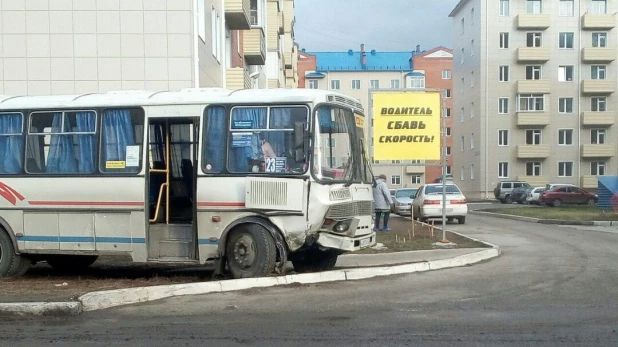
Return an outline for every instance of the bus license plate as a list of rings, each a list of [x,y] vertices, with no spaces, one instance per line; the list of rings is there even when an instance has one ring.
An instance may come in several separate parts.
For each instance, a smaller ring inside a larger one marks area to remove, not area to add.
[[[360,247],[363,248],[361,247],[366,247],[370,245],[370,242],[371,238],[368,238],[360,240]]]

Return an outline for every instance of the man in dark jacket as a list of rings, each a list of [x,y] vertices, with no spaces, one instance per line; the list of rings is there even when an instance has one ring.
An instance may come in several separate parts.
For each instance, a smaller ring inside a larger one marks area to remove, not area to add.
[[[388,187],[386,183],[386,176],[383,174],[379,175],[375,185],[373,189],[373,195],[375,210],[375,224],[374,229],[377,231],[388,231],[392,230],[388,225],[389,215],[390,217],[390,207],[392,203],[392,199]],[[380,229],[380,220],[381,216],[383,219],[383,229]]]

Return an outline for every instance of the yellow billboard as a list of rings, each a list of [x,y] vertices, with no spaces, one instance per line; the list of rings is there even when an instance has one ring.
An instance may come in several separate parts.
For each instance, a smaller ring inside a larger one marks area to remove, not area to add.
[[[441,95],[439,91],[403,91],[399,92],[372,92],[373,122],[373,154],[374,160],[439,160],[441,143]]]

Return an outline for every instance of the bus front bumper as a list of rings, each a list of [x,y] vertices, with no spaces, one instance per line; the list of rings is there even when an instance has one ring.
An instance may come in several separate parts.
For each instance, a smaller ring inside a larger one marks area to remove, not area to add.
[[[345,251],[355,251],[366,248],[374,246],[376,243],[376,233],[374,232],[356,237],[353,238],[348,236],[344,236],[326,232],[318,233],[319,236],[317,242],[320,246]]]

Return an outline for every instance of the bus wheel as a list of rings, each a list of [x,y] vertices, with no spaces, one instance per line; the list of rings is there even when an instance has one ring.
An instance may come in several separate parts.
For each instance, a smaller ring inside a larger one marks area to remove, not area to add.
[[[271,274],[274,270],[277,254],[275,242],[269,231],[257,224],[249,224],[240,226],[231,231],[227,239],[226,248],[226,256],[228,268],[233,278],[246,278],[263,276]]]
[[[55,269],[63,271],[76,271],[83,270],[87,268],[91,265],[97,260],[98,256],[94,255],[53,255],[46,258],[47,263]]]
[[[336,264],[338,256],[337,252],[332,250],[324,251],[317,249],[309,249],[298,254],[291,258],[295,271],[300,273],[311,272],[324,271],[333,269]]]
[[[17,277],[21,276],[27,272],[31,264],[30,260],[23,256],[15,253],[13,247],[11,240],[5,231],[0,230],[0,278]]]

